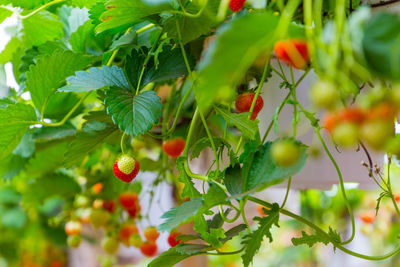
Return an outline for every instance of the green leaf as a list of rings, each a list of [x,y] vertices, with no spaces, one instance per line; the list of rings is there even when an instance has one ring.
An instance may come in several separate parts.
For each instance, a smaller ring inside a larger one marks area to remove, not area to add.
[[[186,16],[166,16],[162,23],[164,31],[167,32],[168,36],[176,40],[180,40],[179,39],[176,22],[178,21],[182,37],[181,41],[185,44],[200,37],[200,36],[208,34],[217,24],[216,17],[220,1],[216,0],[209,0],[207,3],[207,6],[203,11],[199,17],[194,18]],[[195,14],[199,11],[201,7],[204,3],[201,3],[201,1],[191,1],[186,8],[186,11]]]
[[[106,142],[108,138],[112,138],[113,134],[119,134],[116,127],[98,119],[96,120],[92,120],[88,122],[83,126],[82,131],[78,133],[75,140],[73,140],[69,146],[64,158],[64,164],[66,167],[70,167],[77,162],[84,156],[91,152]]]
[[[73,136],[76,134],[76,130],[73,126],[66,124],[65,125],[58,127],[42,127],[35,130],[33,134],[33,138],[34,138],[36,142],[45,142],[64,138]]]
[[[304,231],[302,231],[302,236],[298,238],[292,238],[291,240],[294,246],[298,246],[303,244],[307,244],[310,248],[317,243],[320,242],[326,245],[330,242],[326,237],[317,233],[313,235],[309,235]]]
[[[4,64],[11,61],[15,52],[23,45],[22,41],[16,36],[13,36],[4,49],[0,54],[0,64]]]
[[[22,19],[22,23],[24,32],[24,39],[27,47],[38,46],[47,42],[62,38],[64,35],[63,28],[64,26],[62,22],[58,20],[57,16],[47,11],[43,11],[23,20]],[[56,66],[59,67],[60,65]]]
[[[121,88],[129,89],[130,87],[128,82],[124,74],[123,70],[114,65],[110,67],[108,66],[102,66],[101,68],[93,67],[86,71],[77,71],[74,76],[68,77],[67,80],[68,84],[65,86],[58,89],[58,91],[67,92],[86,92],[103,88],[109,86],[113,86]]]
[[[0,7],[0,23],[2,23],[5,19],[13,14],[13,12],[5,8]]]
[[[239,131],[243,134],[244,137],[250,139],[254,139],[258,131],[258,126],[256,122],[249,119],[248,118],[248,114],[250,113],[231,113],[229,110],[218,107],[215,107],[216,112],[222,116],[228,125],[237,127]]]
[[[164,252],[161,254],[147,265],[149,267],[161,267],[159,266],[166,267],[172,267],[174,266],[181,261],[192,256],[187,254],[182,254],[176,251],[177,247],[173,247],[168,250],[169,251]]]
[[[298,142],[301,147],[300,158],[295,164],[287,167],[281,167],[275,164],[275,163],[271,157],[270,151],[272,142],[268,142],[256,149],[251,156],[245,159],[242,170],[242,174],[243,192],[244,192],[256,189],[258,191],[272,185],[280,183],[290,176],[292,176],[301,171],[305,164],[307,158],[306,147],[299,142]]]
[[[60,196],[66,198],[72,198],[81,191],[81,189],[77,182],[73,178],[63,175],[48,175],[43,178],[37,179],[29,185],[29,190],[26,191],[23,196],[23,202],[27,203],[36,202],[42,202],[47,199],[54,196]]]
[[[110,50],[113,50],[120,47],[131,45],[134,43],[136,43],[137,39],[136,31],[135,30],[131,30],[126,34],[123,35],[112,43],[110,47]]]
[[[31,93],[32,101],[40,112],[46,100],[48,101],[50,96],[64,83],[66,78],[71,75],[77,70],[83,69],[92,62],[92,57],[76,54],[70,51],[64,51],[58,50],[52,54],[41,57],[38,61],[36,65],[32,65],[26,75],[27,76],[26,87]]]
[[[18,208],[13,208],[11,209],[7,209],[1,216],[1,223],[5,226],[9,228],[20,229],[25,225],[27,220],[27,216],[25,212],[22,209]]]
[[[28,158],[29,157],[34,153],[35,147],[35,146],[32,133],[29,131],[28,130],[22,138],[19,144],[13,153],[16,155],[18,155],[24,158]]]
[[[188,243],[190,244],[181,244],[176,247],[176,251],[181,254],[186,255],[195,255],[208,250],[210,249],[210,246],[201,244],[192,244]]]
[[[0,190],[0,203],[3,204],[14,204],[14,205],[18,204],[21,198],[21,195],[14,189],[10,187],[6,187],[1,189]]]
[[[94,37],[94,29],[95,27],[90,20],[86,21],[83,25],[79,26],[77,30],[71,34],[71,36],[69,40],[69,42],[71,45],[72,50],[75,52],[85,53],[89,40],[93,35]]]
[[[29,127],[31,123],[26,123],[23,121],[36,121],[36,115],[34,110],[31,105],[19,104],[12,104],[8,105],[5,109],[0,109],[0,159],[4,159],[8,155],[16,148],[22,138]]]
[[[110,0],[106,2],[106,6],[115,6],[115,8],[111,8],[106,11],[101,15],[101,19],[110,18],[102,23],[96,27],[96,32],[99,33],[104,31],[110,29],[125,25],[132,25],[138,22],[145,17],[165,11],[172,9],[170,0],[137,0],[133,1],[129,0]]]
[[[211,144],[210,139],[207,137],[203,137],[195,142],[191,148],[191,152],[190,157],[191,160],[198,157],[203,150],[208,147],[212,147]],[[220,138],[216,137],[218,138],[213,138],[213,141],[217,149],[225,146],[229,148],[231,148],[230,144],[222,138]]]
[[[236,87],[242,80],[246,72],[261,53],[267,53],[271,51],[276,40],[274,34],[278,24],[279,17],[273,15],[272,12],[252,12],[236,18],[217,30],[216,38],[207,49],[203,59],[198,67],[199,78],[197,84],[194,88],[199,107],[203,110],[215,103],[231,103],[236,94]],[[289,29],[290,36],[294,36],[302,34],[294,24],[290,24]]]
[[[11,179],[18,175],[23,169],[28,161],[28,159],[14,154],[12,154],[4,158],[0,163],[0,178],[7,180]]]
[[[67,143],[62,143],[60,144],[51,146],[44,149],[38,152],[36,152],[34,157],[30,159],[29,163],[26,167],[26,172],[32,175],[37,175],[51,172],[63,166],[63,156],[67,149]]]
[[[50,97],[45,111],[46,115],[46,118],[52,119],[59,120],[63,119],[79,101],[79,97],[76,94],[72,93],[66,93],[60,92],[55,94]],[[83,108],[82,104],[78,109],[75,110],[71,116],[71,118],[72,118],[78,115],[82,112]]]
[[[194,187],[194,184],[192,180],[186,173],[184,167],[185,161],[188,160],[184,157],[178,157],[176,161],[176,167],[179,173],[179,181],[183,183],[184,187],[181,194],[181,197],[186,197],[193,198],[198,197],[200,196],[200,192]]]
[[[233,238],[239,234],[247,228],[248,227],[244,224],[240,224],[232,228],[225,232],[225,236],[226,236],[224,239],[220,240],[222,243],[225,243]]]
[[[142,77],[141,88],[152,82],[161,82],[166,81],[187,75],[187,69],[180,49],[174,49],[169,45],[163,47],[162,52],[158,54],[157,58],[158,64],[155,64],[155,58],[153,57],[148,63]],[[136,89],[141,71],[144,63],[145,57],[139,50],[133,49],[131,55],[126,57],[125,70],[127,77],[129,77],[132,86]],[[194,65],[193,57],[189,53],[188,58],[190,67]]]
[[[163,214],[161,218],[166,220],[158,227],[160,231],[164,231],[169,232],[180,225],[189,221],[194,217],[197,212],[203,205],[203,200],[200,198],[195,198],[190,201],[185,202],[180,206],[175,207]]]
[[[242,174],[240,165],[234,165],[236,166],[231,166],[226,169],[225,172],[225,176],[224,183],[228,191],[231,195],[235,195],[243,193],[242,192]]]
[[[148,130],[152,129],[155,124],[157,124],[162,114],[162,105],[159,98],[154,91],[146,91],[136,95],[132,94],[132,92],[126,89],[120,88],[112,87],[106,91],[106,97],[104,102],[108,112],[112,117],[114,123],[118,125],[121,130],[126,132],[128,135],[135,136],[146,133]]]
[[[363,45],[365,58],[370,69],[375,73],[384,78],[400,80],[400,40],[399,35],[400,21],[400,17],[398,14],[385,12],[382,12],[375,15],[367,24],[364,32]]]
[[[259,227],[252,233],[248,237],[246,242],[247,244],[245,251],[242,255],[243,265],[246,267],[248,267],[252,261],[254,256],[258,252],[265,235],[271,243],[273,239],[270,231],[273,225],[280,226],[278,225],[279,219],[279,204],[274,203],[271,209],[267,211],[267,216],[260,218],[261,217],[256,217],[253,219],[259,222]]]

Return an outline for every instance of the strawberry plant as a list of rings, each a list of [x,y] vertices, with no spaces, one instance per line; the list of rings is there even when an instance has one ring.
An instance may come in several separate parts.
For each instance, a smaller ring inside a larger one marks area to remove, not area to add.
[[[0,4],[0,23],[14,14],[19,27],[10,28],[11,38],[0,55],[0,76],[6,64],[13,66],[8,75],[15,77],[18,88],[8,88],[1,76],[0,123],[0,231],[7,233],[0,240],[0,250],[11,242],[15,248],[23,247],[30,235],[45,242],[78,248],[82,242],[92,241],[85,234],[85,227],[104,229],[101,245],[108,254],[116,254],[121,246],[134,247],[145,256],[154,258],[148,266],[173,266],[185,259],[199,255],[240,255],[244,266],[250,266],[264,239],[274,243],[274,229],[281,225],[283,215],[297,221],[308,230],[291,240],[294,246],[322,243],[355,257],[370,260],[384,260],[400,252],[399,247],[381,256],[361,254],[346,247],[356,236],[356,217],[344,183],[341,167],[329,149],[325,140],[341,149],[364,154],[365,179],[373,179],[381,191],[376,203],[376,213],[361,214],[360,219],[369,225],[378,220],[381,199],[389,199],[399,220],[399,196],[393,192],[390,169],[400,155],[400,137],[394,130],[400,107],[400,17],[397,13],[371,12],[373,5],[360,6],[360,1],[288,0],[284,1],[206,0],[66,0],[16,1],[2,0]],[[324,230],[319,222],[285,208],[292,184],[312,155],[311,144],[301,142],[301,125],[308,125],[335,169],[345,215],[350,219],[349,236],[344,236],[335,224]],[[150,214],[150,207],[155,203],[154,194],[165,183],[173,187],[176,206],[162,214]],[[288,185],[283,203],[268,202],[254,195],[284,181]],[[22,252],[12,249],[14,253],[4,254],[10,262],[28,262],[24,266],[34,266],[36,251]],[[298,87],[311,72],[316,78],[307,92],[312,104],[303,103]],[[212,156],[203,172],[196,173],[191,162],[211,150]],[[282,100],[273,101],[275,114],[266,114],[263,110],[274,89],[286,94]],[[284,125],[279,119],[283,107],[291,110],[291,133],[278,130]],[[387,154],[387,165],[376,166],[369,155],[372,150]],[[247,209],[251,203],[258,205],[259,216],[250,218]],[[234,238],[240,240],[240,249],[224,252]],[[263,86],[271,79],[279,79],[280,89]],[[186,233],[178,227],[191,222],[195,233]],[[163,223],[145,228],[144,223],[152,226],[151,217],[162,217]],[[144,184],[145,172],[154,173],[156,180]],[[44,266],[57,257],[36,258]],[[170,248],[163,252],[159,242],[168,242]],[[15,238],[16,231],[23,231],[24,235]],[[159,238],[160,233],[167,233],[168,239]],[[267,124],[266,130],[260,131],[263,121]],[[270,137],[273,129],[279,138]],[[41,251],[49,251],[44,244]]]

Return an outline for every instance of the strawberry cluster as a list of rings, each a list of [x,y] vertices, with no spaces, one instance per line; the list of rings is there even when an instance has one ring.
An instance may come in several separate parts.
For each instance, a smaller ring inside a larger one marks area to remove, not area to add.
[[[398,143],[398,137],[395,136],[395,130],[394,121],[398,111],[398,108],[390,102],[385,101],[366,109],[356,106],[349,107],[329,113],[323,118],[323,127],[327,129],[332,135],[333,140],[339,145],[343,147],[352,148],[357,145],[359,141],[365,142],[372,148],[375,150],[385,150],[393,154],[400,155],[400,147]]]

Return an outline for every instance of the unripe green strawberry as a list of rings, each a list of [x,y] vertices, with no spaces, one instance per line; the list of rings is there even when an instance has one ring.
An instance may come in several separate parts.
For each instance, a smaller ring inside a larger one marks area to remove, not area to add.
[[[358,144],[359,136],[358,130],[357,126],[353,123],[341,123],[334,129],[332,133],[332,137],[335,142],[342,147],[347,148],[353,148]]]
[[[386,145],[386,152],[393,155],[398,156],[396,157],[400,158],[400,134],[397,134],[397,135],[389,140]]]
[[[119,243],[117,239],[112,237],[105,237],[102,242],[102,246],[104,250],[105,251],[109,254],[115,254],[118,249],[119,245]]]
[[[115,161],[113,169],[115,176],[122,181],[129,183],[130,182],[135,178],[139,171],[140,167],[138,161],[134,160],[131,156],[124,155]]]
[[[394,136],[394,122],[390,120],[372,120],[374,121],[369,121],[363,124],[360,131],[362,140],[363,140],[371,147],[376,150],[384,149],[386,143],[390,138]]]
[[[312,87],[310,93],[310,97],[313,103],[317,106],[322,108],[331,109],[335,107],[339,98],[339,94],[335,86],[332,82],[325,80],[318,80]]]
[[[89,216],[89,221],[93,226],[94,228],[98,228],[106,225],[110,219],[110,213],[102,209],[92,209]]]
[[[79,247],[80,243],[81,243],[82,239],[80,235],[71,235],[73,236],[68,236],[67,241],[68,246],[72,247],[70,248],[75,248]]]
[[[300,156],[300,149],[299,145],[294,142],[293,140],[287,139],[283,139],[277,141],[272,144],[271,149],[271,155],[273,159],[278,166],[286,167],[292,165],[297,162]]]
[[[144,141],[137,138],[133,138],[131,142],[131,145],[134,150],[137,151],[145,147],[146,145],[146,143]]]
[[[135,247],[139,249],[143,242],[143,241],[140,235],[138,234],[134,234],[130,236],[130,244]]]

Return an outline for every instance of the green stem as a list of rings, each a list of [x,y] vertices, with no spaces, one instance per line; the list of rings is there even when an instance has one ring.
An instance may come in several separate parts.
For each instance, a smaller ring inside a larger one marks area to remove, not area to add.
[[[387,172],[388,170],[387,188],[389,192],[390,196],[391,199],[394,207],[399,218],[400,218],[400,211],[394,196],[392,190],[390,176],[391,157],[391,156],[388,155],[388,167]]]
[[[199,123],[197,122],[199,119],[199,110],[197,107],[194,113],[193,118],[192,120],[189,128],[188,133],[186,140],[186,144],[185,148],[183,152],[183,156],[187,157],[188,156],[189,148],[191,141],[192,135],[193,137],[193,133],[195,130],[195,126]]]
[[[292,177],[290,176],[288,180],[288,182],[287,186],[284,200],[282,204],[281,203],[281,207],[282,209],[285,205],[287,201],[289,194],[289,192],[291,187]]]
[[[341,188],[341,193],[350,216],[352,228],[352,232],[351,236],[348,240],[341,243],[342,245],[347,244],[351,242],[354,239],[355,235],[355,222],[353,212],[350,204],[347,198],[346,191],[344,185],[344,183],[341,171],[338,165],[327,147],[327,146],[320,133],[319,125],[318,127],[314,127],[315,132],[317,135],[326,153],[330,159],[336,170],[338,175],[340,188]],[[301,105],[298,106],[302,109],[303,109]]]
[[[126,134],[124,131],[123,134],[121,138],[120,145],[123,156],[125,154],[124,149],[124,141]]]
[[[176,24],[179,41],[179,43],[184,60],[189,76],[192,81],[192,85],[194,83],[192,75],[192,73],[189,62],[187,56],[184,46],[182,42],[182,37],[180,27],[178,20],[176,20]]]
[[[58,3],[64,2],[66,0],[55,0],[53,1],[52,1],[38,8],[30,13],[26,15],[19,15],[19,18],[22,19],[26,19],[45,9],[46,9],[46,8]]]
[[[158,35],[154,44],[151,48],[149,52],[146,57],[142,67],[140,75],[138,81],[135,95],[137,95],[139,92],[144,73],[148,62],[150,59],[155,48],[156,48],[157,44],[163,33],[163,31],[161,31]]]
[[[194,173],[191,171],[187,160],[185,160],[184,163],[184,169],[186,173],[189,177],[205,181],[211,183],[213,183],[220,187],[222,190],[227,191],[226,187],[220,183],[214,180],[208,178],[208,176],[198,174]]]
[[[248,197],[247,199],[246,195],[241,201],[240,199],[239,206],[240,213],[242,216],[242,218],[247,227],[248,234],[250,234],[251,233],[250,226],[245,215],[245,206],[247,202]]]
[[[209,129],[206,121],[202,112],[199,110],[200,117],[202,121],[208,137],[210,141],[211,145],[214,155],[216,162],[216,168],[218,174],[220,170],[219,159],[216,148],[212,135]]]
[[[223,209],[223,205],[219,205],[219,212],[221,217],[224,221],[228,223],[232,223],[236,221],[240,215],[241,214],[239,209],[238,209],[232,205],[227,205],[230,207],[234,208],[236,211],[236,215],[232,218],[230,219],[225,216]]]
[[[244,247],[242,247],[242,248],[236,251],[228,252],[222,252],[218,251],[217,253],[207,252],[202,254],[217,256],[232,255],[237,254],[241,252],[246,248]]]

